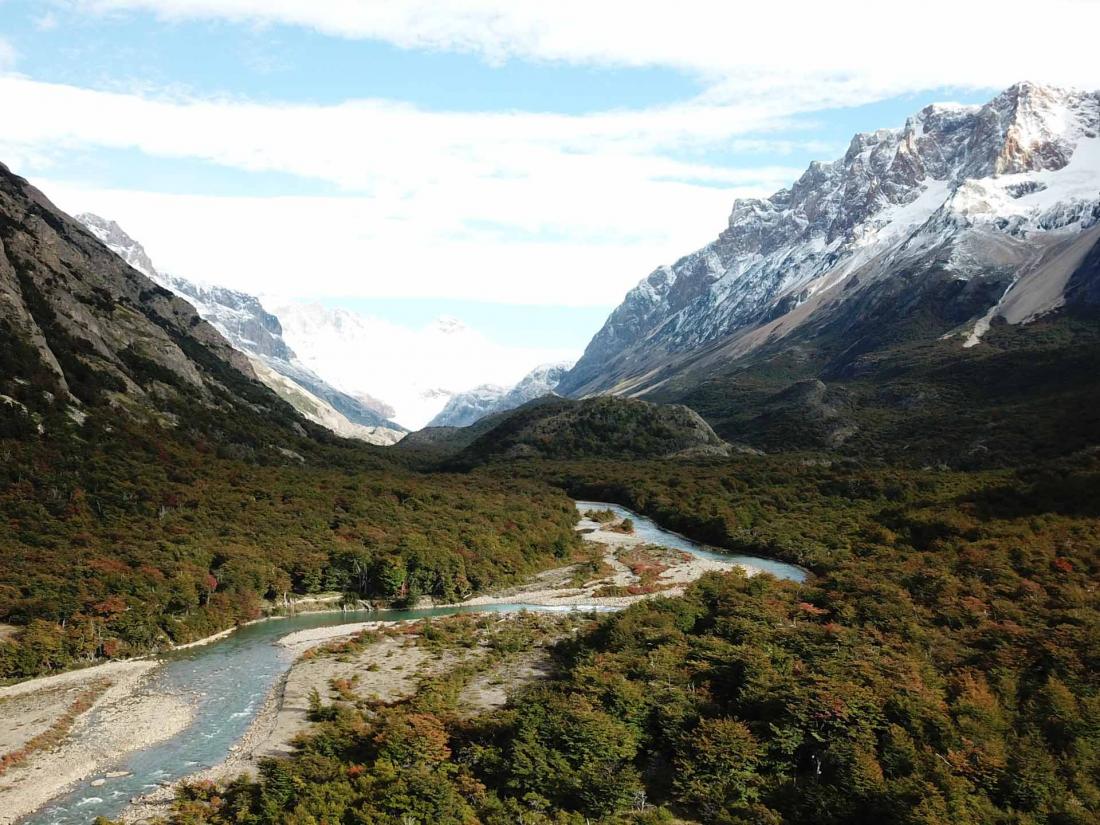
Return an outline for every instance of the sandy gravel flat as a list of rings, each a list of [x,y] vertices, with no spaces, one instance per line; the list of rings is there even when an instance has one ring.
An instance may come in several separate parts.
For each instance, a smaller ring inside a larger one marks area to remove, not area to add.
[[[281,646],[289,648],[296,653],[300,653],[320,642],[352,635],[368,629],[377,629],[393,624],[397,622],[377,620],[314,628],[293,632],[280,638],[277,643]]]
[[[309,696],[315,689],[327,703],[334,698],[330,685],[336,679],[354,680],[354,692],[358,697],[393,702],[413,694],[421,678],[444,670],[457,660],[454,656],[435,657],[409,636],[384,637],[358,653],[340,657],[299,658],[269,694],[258,714],[225,761],[218,765],[187,777],[186,781],[227,781],[242,774],[255,775],[261,758],[287,755],[292,752],[294,738],[308,728]],[[296,632],[282,638],[279,643],[300,654],[327,641],[350,637],[363,630],[395,622],[367,622]],[[151,792],[132,803],[120,817],[127,823],[145,822],[169,814],[175,794],[175,787],[164,787]]]
[[[60,747],[39,753],[0,776],[0,825],[7,825],[32,812],[79,781],[98,774],[105,774],[122,756],[174,735],[188,726],[193,711],[185,696],[153,693],[147,679],[159,662],[147,659],[113,662],[0,688],[0,710],[8,744],[20,745],[62,715],[79,693],[102,679],[111,683],[89,710],[80,716]]]
[[[476,597],[461,603],[469,606],[517,603],[539,606],[564,606],[624,607],[654,595],[597,596],[596,592],[605,586],[628,587],[640,581],[617,557],[617,552],[645,545],[645,541],[637,536],[612,530],[621,520],[603,524],[584,518],[576,525],[585,540],[605,547],[603,561],[613,572],[608,576],[575,587],[570,585],[576,568],[572,566],[554,569],[540,574],[525,584],[495,593]],[[660,595],[671,596],[680,595],[686,586],[708,572],[728,572],[738,567],[750,576],[758,573],[758,569],[731,562],[701,558],[685,553],[670,552],[666,557],[670,567],[657,580]]]

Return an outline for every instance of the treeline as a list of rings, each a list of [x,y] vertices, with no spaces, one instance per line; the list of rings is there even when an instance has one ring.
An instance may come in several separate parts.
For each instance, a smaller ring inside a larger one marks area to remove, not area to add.
[[[567,556],[573,545],[574,508],[562,493],[536,481],[506,484],[483,478],[438,474],[426,476],[389,464],[378,451],[350,446],[321,446],[308,464],[292,457],[259,465],[252,456],[236,457],[221,444],[193,442],[123,417],[104,427],[101,416],[90,416],[71,438],[0,439],[0,622],[17,626],[0,644],[0,680],[20,678],[193,640],[259,615],[264,603],[322,591],[339,591],[383,602],[411,603],[423,594],[450,600],[526,576]]]
[[[951,825],[1087,825],[1100,817],[1100,594],[1100,456],[1087,455],[1034,470],[986,476],[749,460],[693,468],[669,462],[613,466],[543,465],[538,472],[610,493],[613,482],[642,500],[678,509],[680,519],[720,518],[728,529],[752,529],[762,547],[782,547],[802,536],[818,576],[801,585],[763,577],[707,576],[680,598],[650,601],[601,619],[555,649],[556,672],[514,694],[506,708],[466,720],[433,693],[404,704],[336,711],[303,740],[296,756],[267,763],[259,780],[189,789],[181,797],[175,823],[377,822],[508,823],[660,822]],[[772,488],[755,486],[774,473]]]
[[[1036,494],[1044,497],[1042,506],[1056,507],[1062,495],[1081,496],[1070,488],[1081,483],[1078,469],[1051,464],[1044,470],[991,470],[974,472],[897,467],[847,458],[826,457],[816,453],[764,456],[747,455],[699,461],[521,461],[495,464],[484,471],[488,477],[545,480],[577,498],[618,503],[653,518],[663,526],[704,542],[739,553],[767,556],[825,571],[850,557],[872,524],[926,503],[944,505],[973,496],[985,497],[1037,481]]]

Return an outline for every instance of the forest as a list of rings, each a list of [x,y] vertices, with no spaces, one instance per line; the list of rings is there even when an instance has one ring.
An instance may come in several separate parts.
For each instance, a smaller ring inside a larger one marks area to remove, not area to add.
[[[183,788],[172,817],[174,823],[643,823],[989,823],[1086,825],[1100,814],[1100,603],[1095,586],[1100,570],[1100,457],[1091,452],[1026,470],[973,474],[746,456],[726,462],[531,463],[509,467],[517,479],[541,476],[575,492],[620,501],[699,537],[802,561],[817,575],[801,585],[758,576],[708,575],[679,598],[658,598],[592,621],[553,648],[553,674],[515,690],[503,709],[463,719],[439,685],[393,705],[335,703],[315,708],[315,724],[291,758],[266,762],[259,779]]]
[[[0,679],[17,679],[189,642],[256,617],[294,597],[326,591],[386,604],[412,604],[422,595],[450,601],[528,576],[569,556],[574,545],[572,504],[561,491],[537,481],[504,482],[446,474],[425,476],[380,458],[380,451],[352,445],[319,446],[310,460],[259,461],[213,442],[196,446],[123,417],[107,428],[90,416],[81,427],[79,439],[0,439],[0,507],[5,529],[0,532],[0,622],[18,629],[0,641]]]

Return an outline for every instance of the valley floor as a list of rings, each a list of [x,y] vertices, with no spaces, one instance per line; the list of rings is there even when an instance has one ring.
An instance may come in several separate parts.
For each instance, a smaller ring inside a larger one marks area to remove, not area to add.
[[[308,728],[309,697],[313,691],[329,699],[334,684],[354,685],[354,694],[388,704],[410,697],[425,679],[436,678],[485,654],[484,647],[460,654],[453,651],[434,656],[416,642],[418,637],[394,632],[402,622],[369,621],[300,631],[286,635],[278,642],[298,656],[293,666],[271,691],[257,716],[224,763],[188,777],[187,781],[224,781],[242,774],[255,774],[261,759],[291,754],[293,739]],[[529,604],[536,606],[618,608],[655,595],[677,595],[690,583],[710,571],[726,572],[740,565],[699,558],[679,551],[653,547],[632,534],[619,531],[621,519],[603,524],[584,517],[576,527],[595,548],[593,565],[570,565],[541,573],[526,584],[461,603],[467,605]],[[458,704],[470,714],[504,705],[508,690],[544,674],[547,660],[538,648],[495,664],[491,671],[478,674],[464,687]],[[175,796],[174,786],[157,790],[133,802],[121,817],[127,823],[142,823],[167,815]],[[389,632],[363,651],[338,657],[308,655],[314,651],[356,639],[361,633]],[[513,613],[496,616],[494,624],[509,621],[524,614]],[[560,617],[540,613],[545,621],[567,620],[570,613]],[[746,568],[748,576],[758,571]]]
[[[576,526],[586,540],[601,549],[595,566],[574,565],[548,570],[522,585],[495,593],[476,597],[463,602],[463,606],[480,605],[484,606],[521,603],[536,606],[586,606],[620,608],[658,593],[665,596],[681,595],[686,586],[708,572],[727,572],[740,567],[749,577],[761,571],[749,566],[699,557],[684,552],[647,545],[644,540],[630,533],[620,531],[621,519],[601,523],[585,517]]]
[[[112,663],[0,688],[0,713],[16,722],[0,735],[0,754],[18,751],[36,736],[60,724],[65,714],[75,710],[70,731],[59,731],[52,746],[38,749],[0,778],[0,825],[6,825],[37,809],[76,782],[101,772],[125,754],[170,737],[187,727],[192,709],[186,696],[155,695],[142,691],[156,659]],[[357,694],[390,703],[411,695],[425,677],[436,676],[464,662],[454,653],[432,657],[410,637],[396,632],[395,623],[378,621],[325,627],[288,634],[279,641],[299,657],[289,671],[274,687],[251,725],[224,763],[189,777],[189,781],[225,779],[243,773],[254,773],[261,758],[289,754],[292,740],[308,727],[309,697],[314,690],[326,698],[334,681],[354,682]],[[651,545],[622,529],[620,519],[602,524],[584,517],[577,527],[591,547],[591,560],[547,571],[521,586],[462,602],[464,606],[511,604],[615,609],[655,595],[678,595],[690,583],[710,571],[725,572],[740,566]],[[539,676],[543,664],[537,655],[495,664],[492,672],[478,676],[463,690],[471,712],[502,705],[509,686]],[[174,787],[165,787],[135,801],[125,813],[123,819],[137,823],[166,813],[174,797]],[[307,652],[378,630],[390,633],[352,658],[314,657]]]
[[[335,701],[391,704],[410,698],[427,683],[452,676],[458,667],[468,668],[476,673],[463,688],[457,701],[468,715],[504,705],[508,689],[546,674],[547,658],[541,649],[529,650],[492,660],[487,638],[524,615],[518,613],[485,617],[476,642],[467,648],[434,650],[423,644],[424,636],[414,631],[415,622],[369,622],[290,634],[279,642],[299,655],[294,665],[268,696],[263,707],[228,758],[219,765],[188,777],[184,782],[224,782],[243,774],[256,776],[261,759],[289,755],[293,750],[292,741],[309,727],[310,698],[315,692],[326,704]],[[120,817],[126,823],[143,823],[168,816],[175,797],[175,787],[164,787],[134,801]],[[562,635],[571,623],[572,615],[540,614],[536,620],[550,629],[550,639]],[[378,638],[360,646],[360,634],[380,632]]]

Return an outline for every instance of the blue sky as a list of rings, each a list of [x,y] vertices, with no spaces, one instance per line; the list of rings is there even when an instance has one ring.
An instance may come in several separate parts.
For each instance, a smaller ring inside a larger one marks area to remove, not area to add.
[[[146,246],[162,269],[291,300],[343,307],[414,328],[441,314],[456,316],[500,345],[518,365],[533,350],[576,355],[628,288],[653,269],[707,242],[720,231],[735,197],[764,196],[791,182],[810,160],[839,156],[854,132],[903,124],[905,117],[930,101],[980,102],[1020,78],[1086,86],[1100,81],[1085,53],[1096,6],[1073,0],[1051,0],[1047,14],[1029,24],[1030,48],[1010,49],[987,36],[992,26],[1030,4],[929,1],[904,25],[851,12],[847,4],[798,2],[752,7],[687,0],[658,9],[618,2],[362,0],[0,0],[0,159],[40,184],[62,207],[112,216]],[[1080,25],[1058,24],[1059,6]]]

